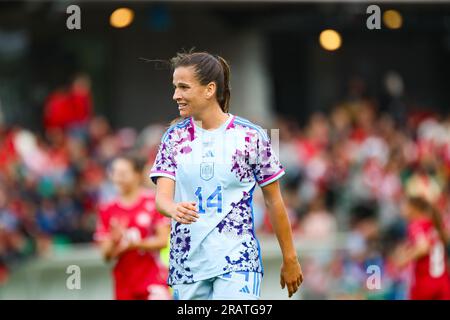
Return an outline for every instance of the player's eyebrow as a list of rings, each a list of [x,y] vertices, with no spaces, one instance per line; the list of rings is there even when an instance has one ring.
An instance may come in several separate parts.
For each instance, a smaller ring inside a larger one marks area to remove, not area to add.
[[[183,82],[179,82],[178,81],[178,86],[185,86],[189,87],[189,84]],[[176,87],[177,85],[176,83],[173,83],[173,86]]]

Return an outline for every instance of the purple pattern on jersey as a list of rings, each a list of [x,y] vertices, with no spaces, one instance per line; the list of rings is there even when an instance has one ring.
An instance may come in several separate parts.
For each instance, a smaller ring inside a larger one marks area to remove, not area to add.
[[[244,242],[241,244],[239,253],[234,257],[226,256],[227,265],[223,269],[224,273],[236,271],[240,271],[263,272],[260,257],[259,249],[256,240],[253,240],[248,242]]]
[[[262,268],[260,261],[259,251],[257,241],[253,230],[252,201],[252,193],[254,189],[249,192],[243,192],[243,198],[237,203],[232,203],[232,209],[217,226],[218,232],[225,235],[236,238],[242,238],[245,236],[249,236],[248,241],[242,242],[240,249],[236,256],[225,256],[227,264],[222,270],[227,272],[243,270],[249,271],[262,272]]]
[[[151,171],[154,172],[165,172],[175,174],[176,168],[177,170],[176,158],[178,154],[187,154],[193,151],[189,143],[195,139],[192,123],[186,120],[178,124],[167,132],[167,135],[162,142],[153,167]]]
[[[156,158],[154,167],[152,168],[152,172],[165,172],[174,173],[177,167],[174,156],[175,156],[175,153],[172,153],[169,145],[168,143],[170,142],[164,142],[161,144],[160,151],[158,153]]]
[[[243,152],[240,150],[236,150],[234,155],[232,157],[232,164],[231,171],[235,173],[236,177],[242,182],[250,182],[254,180],[254,174],[252,169],[247,162],[249,158],[249,154],[248,151]]]
[[[190,146],[186,146],[182,148],[181,147],[180,153],[185,154],[189,153],[193,150],[192,149]]]
[[[229,124],[226,129],[227,130],[235,128],[235,126],[234,122],[235,118],[233,118],[231,122]]]
[[[232,129],[243,130],[245,131],[245,138],[244,151],[237,149],[233,155],[232,160],[232,166],[231,170],[241,182],[251,182],[256,178],[258,182],[262,182],[276,175],[283,168],[279,160],[273,153],[271,146],[270,141],[266,140],[258,133],[256,129],[243,125],[233,123]]]
[[[233,129],[244,130],[245,132],[245,138],[244,151],[237,149],[232,157],[232,164],[231,171],[235,173],[236,177],[242,182],[249,182],[254,181],[254,177],[253,168],[255,166],[257,155],[257,134],[254,130],[246,126],[236,125],[233,122]]]
[[[243,191],[243,198],[239,202],[235,203],[231,203],[232,209],[217,226],[219,232],[227,235],[241,237],[247,234],[254,236],[253,231],[253,222],[251,202],[252,202],[252,191],[248,192]]]
[[[259,160],[255,166],[254,171],[257,181],[260,182],[264,181],[269,178],[277,174],[283,168],[278,158],[273,155],[273,152],[269,141],[259,141]]]
[[[193,275],[189,267],[184,267],[184,263],[187,261],[187,257],[190,249],[191,238],[190,231],[187,227],[178,222],[176,222],[173,227],[171,232],[170,247],[170,258],[169,277],[168,282],[169,284],[180,283],[193,283]]]

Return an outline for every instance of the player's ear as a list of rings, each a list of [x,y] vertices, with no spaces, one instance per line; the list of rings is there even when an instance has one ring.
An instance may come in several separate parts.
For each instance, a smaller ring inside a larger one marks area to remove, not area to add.
[[[217,87],[215,82],[211,82],[206,85],[205,95],[207,99],[210,99],[214,97],[216,92],[216,89]]]

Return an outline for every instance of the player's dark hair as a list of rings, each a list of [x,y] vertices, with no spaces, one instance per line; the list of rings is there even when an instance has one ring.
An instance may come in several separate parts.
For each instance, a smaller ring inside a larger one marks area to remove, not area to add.
[[[195,72],[196,79],[203,85],[206,85],[211,82],[215,82],[217,88],[216,91],[216,98],[223,112],[228,113],[231,95],[230,80],[230,67],[226,60],[217,55],[213,55],[207,52],[194,52],[191,50],[188,52],[180,52],[174,57],[170,59],[171,65],[173,70],[179,67],[193,67]]]
[[[118,156],[114,159],[116,160],[121,159],[119,160],[124,160],[130,163],[134,172],[137,173],[142,173],[145,166],[146,162],[143,158],[131,153],[126,153]]]
[[[447,244],[447,240],[448,238],[444,226],[440,212],[430,203],[422,197],[418,196],[411,196],[413,197],[408,197],[407,202],[413,207],[417,209],[422,212],[426,213],[433,220],[433,224],[437,231],[441,240],[443,241],[444,245]]]

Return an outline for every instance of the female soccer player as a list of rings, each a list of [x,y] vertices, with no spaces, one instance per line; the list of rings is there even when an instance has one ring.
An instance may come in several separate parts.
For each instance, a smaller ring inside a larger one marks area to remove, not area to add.
[[[145,190],[141,188],[143,165],[133,156],[124,155],[115,159],[112,164],[111,178],[118,191],[118,197],[113,201],[100,207],[95,239],[100,242],[103,255],[106,260],[117,260],[113,272],[115,288],[115,298],[119,300],[161,300],[172,299],[166,283],[167,271],[159,259],[160,250],[167,246],[170,229],[170,221],[156,211],[154,194],[149,190]]]
[[[156,204],[159,211],[172,219],[170,258],[168,284],[173,287],[175,299],[259,299],[263,269],[259,245],[253,228],[252,197],[256,183],[262,188],[267,208],[282,251],[283,259],[280,278],[281,288],[288,287],[289,298],[296,292],[303,279],[301,268],[293,244],[290,225],[280,192],[278,179],[284,174],[284,170],[273,152],[266,132],[249,121],[229,113],[230,89],[229,84],[230,72],[228,64],[223,58],[204,52],[180,53],[172,59],[174,92],[173,99],[177,102],[180,115],[183,119],[169,128],[163,136],[159,151],[149,177],[156,183]]]
[[[440,215],[427,201],[420,197],[409,197],[403,206],[402,213],[408,222],[407,235],[408,233],[408,245],[399,252],[399,266],[405,266],[411,262],[413,267],[413,274],[410,292],[410,299],[442,300],[446,300],[450,299],[450,279],[448,271],[446,249],[447,238]]]

